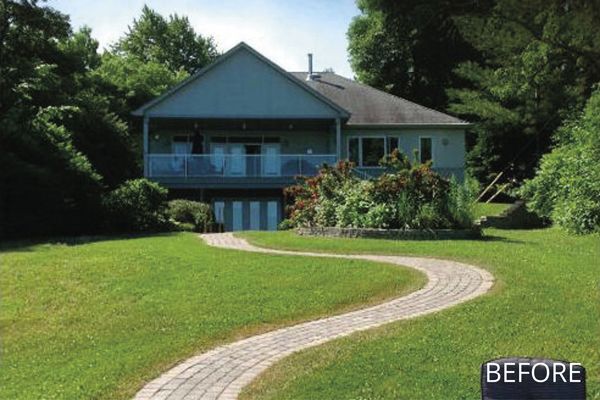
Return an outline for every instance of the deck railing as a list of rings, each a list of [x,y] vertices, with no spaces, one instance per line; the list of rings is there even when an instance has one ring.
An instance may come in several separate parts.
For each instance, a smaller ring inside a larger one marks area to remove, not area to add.
[[[293,177],[299,175],[311,176],[316,175],[320,167],[324,164],[334,165],[336,161],[336,155],[329,154],[311,155],[304,154],[252,155],[218,154],[151,154],[147,156],[149,177],[197,178],[206,177],[253,178],[266,178]]]

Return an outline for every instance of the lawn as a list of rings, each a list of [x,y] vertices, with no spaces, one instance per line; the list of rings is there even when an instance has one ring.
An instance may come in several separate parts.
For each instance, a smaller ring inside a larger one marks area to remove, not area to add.
[[[399,322],[303,351],[281,361],[244,391],[242,399],[480,399],[479,369],[482,362],[501,356],[537,356],[580,362],[588,369],[588,399],[600,399],[600,236],[570,236],[556,229],[527,231],[486,230],[486,241],[395,241],[360,239],[336,239],[300,237],[291,232],[265,233],[247,233],[243,235],[256,244],[278,248],[347,253],[409,254],[460,260],[487,268],[498,280],[491,293],[460,306],[435,314],[408,321]]]
[[[4,245],[0,254],[0,288],[2,295],[0,306],[2,349],[0,384],[0,399],[129,399],[144,382],[156,376],[174,363],[195,353],[258,332],[375,302],[413,290],[424,282],[423,276],[411,270],[370,262],[283,256],[265,255],[209,248],[196,235],[183,233],[126,239],[97,239],[93,241],[66,244]]]
[[[508,208],[512,204],[502,203],[487,203],[481,202],[475,204],[474,209],[474,215],[477,219],[482,216],[496,216],[501,214],[504,210]]]

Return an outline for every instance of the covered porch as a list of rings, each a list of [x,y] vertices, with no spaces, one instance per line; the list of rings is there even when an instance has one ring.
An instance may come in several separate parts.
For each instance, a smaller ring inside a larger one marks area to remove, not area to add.
[[[252,184],[258,187],[280,187],[290,184],[297,175],[314,176],[322,164],[334,164],[341,156],[341,122],[337,119],[302,119],[294,118],[262,119],[248,119],[155,118],[145,117],[144,122],[144,168],[145,176],[171,187],[189,187],[193,186],[220,187]]]

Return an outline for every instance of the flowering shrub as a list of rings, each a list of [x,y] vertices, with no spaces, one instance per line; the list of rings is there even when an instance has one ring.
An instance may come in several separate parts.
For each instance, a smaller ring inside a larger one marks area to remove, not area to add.
[[[475,191],[473,187],[467,184],[460,184],[454,179],[447,180],[432,170],[430,164],[411,165],[403,155],[396,151],[384,158],[380,164],[386,169],[379,177],[369,180],[361,180],[352,173],[352,164],[346,161],[340,161],[335,167],[326,166],[322,168],[317,176],[310,178],[301,178],[297,184],[286,189],[286,197],[292,202],[286,209],[288,219],[281,225],[288,228],[303,226],[408,229],[464,228],[471,227],[473,222],[472,207]]]

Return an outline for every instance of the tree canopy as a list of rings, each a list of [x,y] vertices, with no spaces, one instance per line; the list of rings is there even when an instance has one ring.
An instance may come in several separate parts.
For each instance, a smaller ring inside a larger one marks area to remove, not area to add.
[[[478,59],[478,52],[464,39],[455,22],[453,16],[459,8],[454,2],[447,0],[356,0],[361,14],[353,19],[348,31],[350,63],[359,81],[430,107],[445,109],[447,105],[446,88],[460,84],[460,80],[453,70],[460,62]]]
[[[115,51],[101,53],[89,27],[73,32],[67,16],[35,0],[25,1],[0,1],[0,237],[7,237],[94,232],[98,230],[102,194],[141,174],[140,131],[130,112],[185,77],[190,72],[209,63],[217,54],[211,38],[206,39],[194,32],[186,18],[171,16],[168,20],[146,7],[127,35],[118,42]],[[164,34],[165,41],[156,42]]]
[[[114,45],[114,52],[122,56],[133,56],[145,63],[152,62],[164,65],[171,71],[176,72],[183,70],[190,74],[206,65],[215,59],[218,53],[212,37],[203,37],[195,32],[187,17],[181,17],[176,14],[170,15],[167,19],[148,7],[144,5],[140,18],[134,20],[127,33]]]
[[[590,94],[594,83],[600,81],[600,3],[587,1],[543,0],[495,0],[454,2],[449,0],[357,0],[361,13],[352,23],[348,31],[350,59],[358,79],[414,101],[456,114],[476,123],[476,127],[470,138],[471,146],[468,161],[471,170],[481,181],[488,181],[491,175],[508,168],[507,175],[519,179],[529,176],[539,158],[551,145],[551,135],[569,115],[582,108]]]

